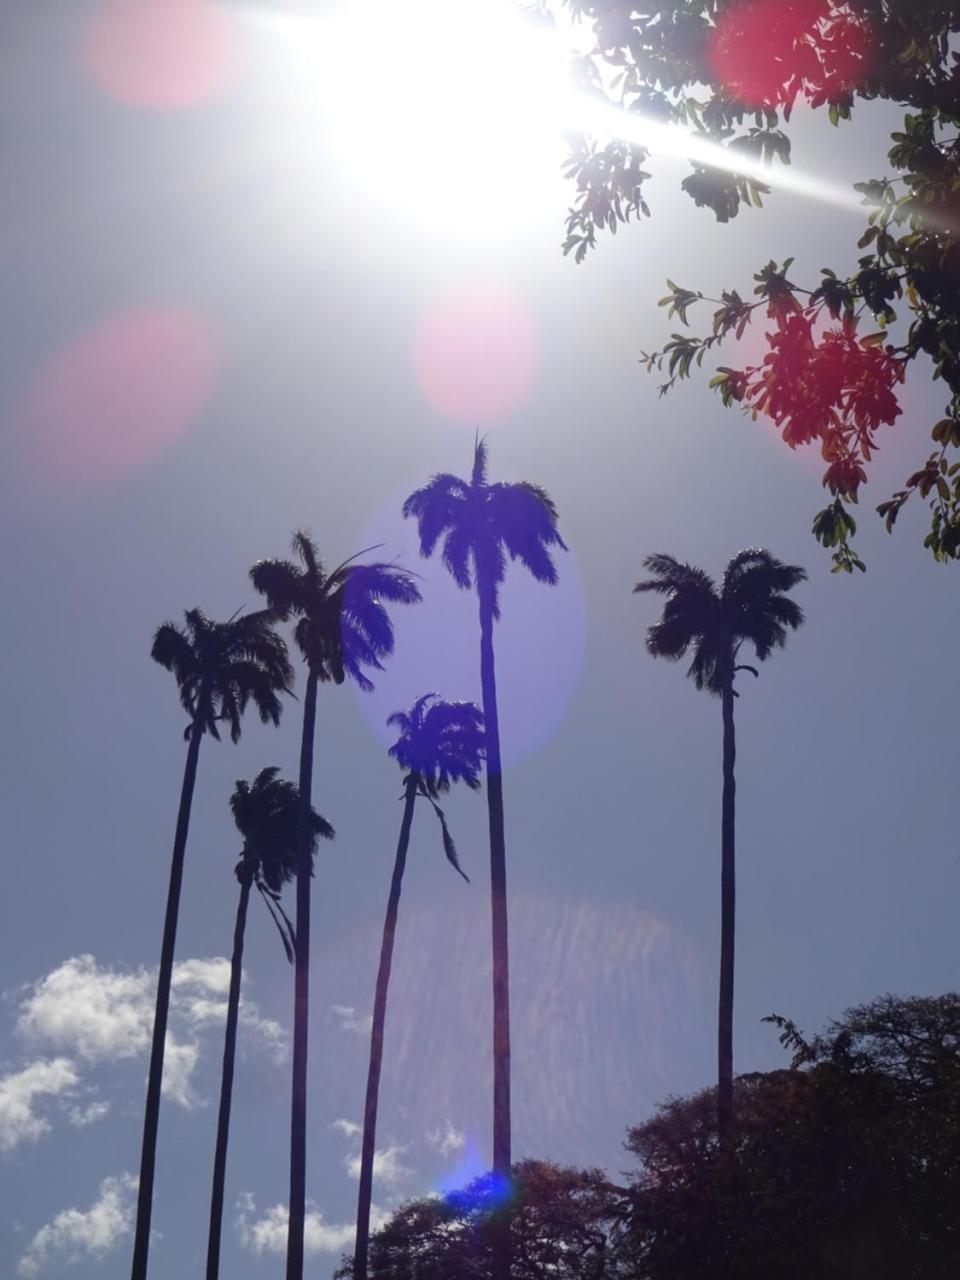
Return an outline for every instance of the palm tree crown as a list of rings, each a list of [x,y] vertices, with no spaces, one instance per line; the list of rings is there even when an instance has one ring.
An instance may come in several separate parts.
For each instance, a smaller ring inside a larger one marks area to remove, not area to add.
[[[236,869],[238,880],[247,874],[256,884],[262,882],[272,894],[279,894],[284,885],[294,878],[297,868],[298,789],[295,783],[278,778],[278,767],[266,767],[259,772],[252,785],[244,780],[237,780],[229,803],[235,824],[244,841],[243,851]],[[310,815],[310,852],[315,854],[319,838],[334,839],[334,827],[311,808]]]
[[[442,561],[459,586],[489,593],[493,616],[499,620],[499,588],[505,577],[507,557],[521,562],[538,581],[554,585],[558,577],[549,547],[567,548],[556,527],[557,513],[553,501],[542,487],[526,482],[489,484],[486,478],[487,452],[484,440],[476,440],[473,467],[470,483],[445,472],[433,476],[425,486],[411,494],[403,505],[403,516],[417,518],[422,555],[429,557],[443,537]]]
[[[750,642],[759,661],[765,660],[775,648],[783,648],[789,629],[798,629],[804,618],[801,608],[784,594],[808,577],[803,568],[782,563],[763,549],[746,549],[730,559],[718,589],[712,578],[700,569],[663,554],[647,556],[643,565],[655,576],[636,585],[635,592],[657,592],[667,597],[660,620],[647,629],[646,646],[650,655],[678,662],[692,646],[693,658],[688,671],[697,688],[718,696],[731,673],[730,663],[744,642]]]
[[[398,727],[401,736],[388,751],[401,768],[416,776],[424,794],[431,798],[447,792],[453,783],[462,781],[472,790],[479,790],[484,748],[483,714],[473,702],[446,702],[433,692],[418,698],[408,711],[393,713],[386,724]]]
[[[255,704],[263,722],[279,723],[281,708],[278,694],[290,691],[293,674],[284,640],[273,629],[277,614],[268,609],[239,616],[225,623],[213,622],[198,607],[185,612],[186,629],[167,621],[156,630],[151,652],[153,659],[176,676],[181,703],[192,719],[199,718],[202,730],[219,740],[218,721],[228,722],[233,743],[240,739],[242,716],[249,700]]]
[[[445,814],[436,801],[438,796],[447,792],[453,783],[463,781],[472,791],[480,788],[479,776],[486,753],[483,713],[473,702],[446,702],[433,692],[419,697],[407,712],[395,712],[386,723],[400,728],[400,737],[388,752],[407,773],[407,792],[410,805],[418,794],[430,802],[440,823],[445,856],[456,871],[469,883],[469,878],[460,865],[456,847],[448,827]]]
[[[374,688],[364,669],[383,670],[381,659],[392,654],[394,640],[393,627],[383,602],[414,604],[422,598],[411,571],[389,563],[354,564],[349,559],[327,574],[319,557],[317,547],[307,533],[298,530],[291,543],[300,564],[284,560],[261,560],[249,571],[254,586],[281,617],[296,616],[295,641],[313,672],[321,682],[342,683],[348,674],[364,691]]]

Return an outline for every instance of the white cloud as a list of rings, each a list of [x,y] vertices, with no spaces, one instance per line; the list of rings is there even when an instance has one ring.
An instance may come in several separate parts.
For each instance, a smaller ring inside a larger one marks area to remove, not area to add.
[[[118,1061],[147,1055],[152,1034],[156,991],[156,972],[142,968],[127,972],[99,964],[93,955],[71,957],[32,987],[21,1003],[17,1030],[26,1041],[70,1053],[87,1063]],[[201,1056],[201,1034],[223,1028],[231,965],[225,957],[191,958],[174,965],[168,1035],[165,1050],[163,1089],[166,1096],[187,1108],[198,1104],[190,1083]],[[262,1017],[255,1003],[241,1000],[240,1021],[279,1062],[287,1056],[287,1036],[278,1022]]]
[[[339,1021],[341,1029],[363,1035],[368,1034],[372,1027],[372,1015],[358,1015],[356,1011],[352,1006],[332,1005],[331,1010]]]
[[[73,1207],[62,1211],[36,1233],[17,1265],[18,1275],[30,1278],[38,1275],[51,1263],[56,1263],[59,1269],[64,1264],[76,1264],[88,1258],[100,1259],[131,1231],[137,1179],[126,1173],[103,1180],[99,1189],[99,1198],[85,1213]]]
[[[72,1106],[68,1108],[67,1115],[70,1123],[77,1127],[82,1128],[104,1117],[110,1111],[110,1103],[102,1101],[94,1101],[84,1106]]]
[[[362,1128],[359,1124],[343,1118],[341,1118],[332,1122],[330,1127],[342,1133],[346,1136],[351,1138],[362,1135]]]
[[[161,1090],[164,1096],[188,1109],[197,1105],[197,1100],[191,1089],[192,1076],[199,1059],[200,1047],[198,1042],[180,1043],[168,1032],[165,1043],[162,1084]]]
[[[79,1082],[78,1074],[72,1062],[65,1057],[49,1060],[37,1060],[19,1071],[0,1078],[0,1153],[9,1154],[23,1141],[37,1139],[50,1130],[49,1120],[36,1112],[34,1103],[43,1098],[69,1093]]]
[[[386,1188],[394,1188],[411,1174],[412,1170],[402,1163],[402,1156],[406,1150],[402,1145],[374,1151],[373,1179]],[[350,1178],[359,1179],[361,1162],[360,1153],[346,1157],[344,1164]]]
[[[176,1013],[186,1020],[190,1027],[198,1030],[222,1027],[226,1019],[231,967],[230,961],[224,957],[190,959],[175,965],[172,980],[172,1004]],[[241,997],[239,1016],[240,1023],[258,1035],[268,1047],[272,1049],[278,1061],[283,1061],[287,1052],[287,1036],[278,1022],[262,1017],[255,1003]]]
[[[154,979],[144,968],[125,973],[99,966],[92,955],[82,955],[67,960],[34,986],[32,993],[22,1004],[17,1030],[27,1038],[70,1051],[91,1062],[135,1056],[145,1050],[149,1044],[153,1013]]]
[[[229,991],[231,965],[229,959],[225,957],[188,959],[175,964],[172,979],[172,988],[176,990],[206,994],[220,994],[225,1001]]]
[[[256,1218],[256,1208],[253,1196],[246,1192],[237,1199],[236,1235],[242,1245],[258,1255],[263,1253],[284,1254],[287,1246],[288,1212],[284,1205],[276,1205],[265,1211],[261,1218]],[[338,1253],[352,1246],[355,1234],[355,1222],[336,1224],[327,1222],[318,1210],[312,1209],[306,1213],[304,1235],[305,1254]],[[388,1215],[374,1206],[371,1211],[371,1227],[375,1231],[382,1226]]]
[[[462,1150],[466,1142],[466,1135],[454,1128],[451,1122],[448,1118],[442,1127],[428,1133],[426,1142],[444,1158],[455,1154]]]

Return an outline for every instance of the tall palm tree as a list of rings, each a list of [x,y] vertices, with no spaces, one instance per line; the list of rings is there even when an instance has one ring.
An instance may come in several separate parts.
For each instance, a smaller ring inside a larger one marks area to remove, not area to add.
[[[218,1279],[226,1165],[235,1061],[245,929],[250,891],[255,886],[278,928],[288,960],[293,961],[293,931],[279,901],[282,888],[296,873],[298,790],[294,783],[277,778],[277,767],[262,768],[252,785],[238,779],[229,805],[244,844],[235,872],[240,888],[233,941],[211,1203],[206,1280]],[[312,809],[310,813],[310,849],[312,862],[319,838],[333,839],[334,828]]]
[[[553,585],[558,579],[550,548],[567,549],[557,529],[557,511],[544,489],[529,483],[488,483],[486,442],[476,439],[472,472],[469,482],[450,474],[439,474],[405,500],[403,515],[417,519],[421,554],[429,558],[442,538],[442,561],[460,588],[476,588],[479,603],[481,688],[486,741],[491,873],[494,1044],[493,1167],[504,1188],[509,1184],[511,1164],[509,980],[505,838],[500,743],[493,640],[494,622],[500,619],[499,590],[506,574],[507,558],[520,561],[538,581]],[[495,1278],[504,1280],[510,1252],[496,1255]],[[502,1234],[503,1249],[509,1251],[509,1236]]]
[[[308,1037],[310,920],[310,857],[308,816],[311,802],[317,690],[320,683],[342,684],[348,676],[364,691],[374,688],[364,669],[382,670],[382,659],[393,651],[393,628],[384,602],[409,604],[421,600],[413,574],[392,563],[357,564],[354,556],[327,573],[309,534],[299,530],[291,541],[298,563],[282,560],[261,560],[249,571],[253,584],[279,615],[296,617],[295,640],[307,665],[299,773],[299,804],[297,840],[295,991],[287,1280],[302,1280],[305,1213],[306,1133],[306,1084]]]
[[[383,1052],[386,1006],[397,918],[415,803],[418,796],[429,800],[440,822],[445,854],[455,869],[465,878],[444,815],[436,800],[458,780],[477,791],[484,750],[483,716],[472,702],[445,702],[431,692],[418,698],[409,711],[392,714],[386,722],[400,729],[399,739],[388,751],[406,773],[404,784],[404,809],[385,916],[375,994],[364,1113],[353,1280],[367,1280],[367,1260],[379,1087]]]
[[[184,858],[201,741],[205,733],[219,740],[219,723],[227,723],[233,743],[240,739],[242,714],[252,700],[263,722],[278,725],[282,709],[278,694],[288,692],[293,676],[285,642],[273,629],[275,615],[269,611],[254,612],[220,623],[208,619],[198,608],[185,613],[185,630],[168,621],[157,629],[151,651],[151,657],[175,676],[182,706],[191,719],[185,735],[188,746],[175,833],[162,943],[145,1110],[132,1273],[132,1280],[145,1280],[147,1266],[164,1051]]]
[[[784,564],[762,549],[747,549],[734,556],[726,567],[719,589],[711,578],[701,570],[666,555],[649,555],[643,564],[654,576],[635,585],[635,592],[655,592],[666,596],[661,619],[647,629],[646,648],[651,655],[677,662],[692,648],[693,658],[688,673],[698,689],[720,697],[722,709],[721,940],[718,1024],[718,1135],[724,1148],[731,1134],[733,1115],[733,1022],[735,907],[735,758],[734,705],[736,672],[743,670],[758,674],[754,667],[736,662],[744,642],[750,644],[760,662],[785,645],[789,629],[797,629],[805,619],[801,608],[785,594],[807,578],[804,568]]]

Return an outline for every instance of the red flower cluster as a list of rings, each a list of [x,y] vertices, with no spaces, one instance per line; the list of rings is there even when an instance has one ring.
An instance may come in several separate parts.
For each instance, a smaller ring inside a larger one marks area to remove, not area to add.
[[[818,440],[828,465],[823,480],[833,493],[853,498],[866,477],[864,466],[876,448],[875,433],[882,425],[892,425],[902,412],[895,393],[896,385],[903,382],[906,362],[884,343],[881,335],[858,338],[856,322],[852,318],[819,334],[815,333],[817,310],[813,309],[779,313],[776,329],[767,335],[771,347],[761,364],[745,371],[741,397],[754,410],[771,418],[791,448]]]

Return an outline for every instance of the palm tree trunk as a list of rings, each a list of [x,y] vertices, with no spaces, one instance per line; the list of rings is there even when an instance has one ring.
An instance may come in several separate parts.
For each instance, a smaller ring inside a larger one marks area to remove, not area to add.
[[[379,1088],[383,1051],[386,1008],[398,911],[417,791],[417,778],[413,774],[407,779],[404,809],[384,922],[372,1020],[370,1053],[365,1102],[357,1215],[356,1241],[353,1265],[353,1280],[367,1280],[367,1261]]]
[[[299,804],[297,830],[296,932],[295,947],[295,994],[292,1077],[290,1175],[287,1269],[286,1280],[302,1280],[304,1251],[306,1148],[306,1085],[308,1045],[311,850],[310,845],[310,823],[317,685],[317,676],[310,670],[306,686],[299,772]]]
[[[241,869],[240,893],[235,924],[223,1056],[221,1086],[212,1188],[206,1276],[208,1280],[218,1280],[226,1166],[235,1060],[245,926],[252,878],[248,868]]]
[[[202,723],[198,715],[192,723],[177,817],[162,941],[144,1120],[132,1271],[132,1280],[145,1280],[147,1270],[163,1063],[184,858],[201,741],[203,734]]]
[[[722,824],[721,829],[721,943],[718,1021],[718,1131],[721,1149],[728,1149],[732,1129],[733,1115],[733,1010],[734,988],[735,890],[735,747],[733,673],[731,659],[729,675],[725,677],[722,690],[723,750]]]
[[[493,1168],[505,1196],[511,1175],[510,1021],[507,895],[502,775],[493,642],[494,603],[482,586],[480,592],[481,660],[481,683],[487,759],[487,789],[490,847],[491,879],[493,1002],[493,1059],[494,1081],[493,1119]],[[510,1268],[509,1218],[505,1213],[493,1227],[493,1280],[507,1280]]]

